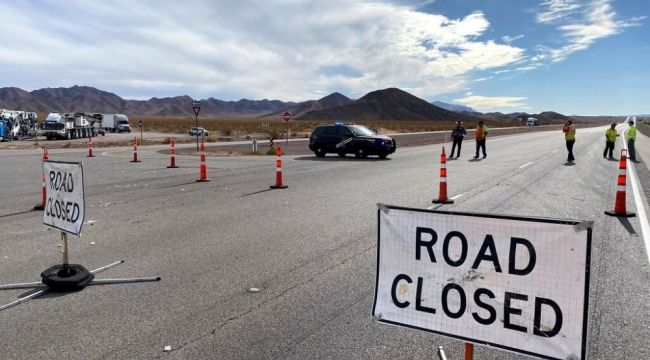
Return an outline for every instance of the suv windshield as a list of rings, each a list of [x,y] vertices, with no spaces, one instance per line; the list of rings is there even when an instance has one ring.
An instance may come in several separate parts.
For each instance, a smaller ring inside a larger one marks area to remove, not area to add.
[[[348,127],[354,132],[354,134],[358,136],[362,136],[366,135],[366,136],[370,135],[374,135],[376,134],[364,126],[358,125]]]

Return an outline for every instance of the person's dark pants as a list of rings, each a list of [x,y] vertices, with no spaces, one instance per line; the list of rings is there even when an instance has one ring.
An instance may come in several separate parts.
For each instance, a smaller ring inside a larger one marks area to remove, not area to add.
[[[462,143],[462,138],[460,139],[453,139],[453,143],[451,152],[450,157],[454,157],[454,152],[457,145],[458,147],[458,151],[456,157],[459,157],[460,155]]]
[[[628,155],[629,159],[632,160],[636,160],[635,151],[635,140],[630,139],[630,140],[627,141]]]
[[[615,147],[615,142],[612,142],[606,141],[606,145],[605,149],[603,153],[603,157],[607,157],[607,153],[609,153],[609,158],[613,158],[613,151]]]
[[[570,162],[574,161],[575,159],[573,153],[573,145],[574,147],[575,140],[566,140],[566,147],[568,151],[568,157],[567,161]]]
[[[482,150],[483,157],[485,157],[487,156],[486,151],[486,140],[484,139],[482,140],[476,140],[476,152],[475,157],[478,157],[479,155],[479,150]]]

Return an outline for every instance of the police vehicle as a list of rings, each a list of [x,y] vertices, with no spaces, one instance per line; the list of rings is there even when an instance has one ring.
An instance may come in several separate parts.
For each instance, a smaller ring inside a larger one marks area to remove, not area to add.
[[[310,137],[309,148],[315,153],[317,157],[322,157],[329,153],[335,153],[344,158],[348,154],[353,154],[358,158],[364,158],[370,155],[377,155],[381,158],[385,158],[396,150],[396,144],[395,140],[387,136],[376,134],[364,126],[352,124],[345,124],[337,122],[333,125],[329,125],[319,126],[314,129]]]

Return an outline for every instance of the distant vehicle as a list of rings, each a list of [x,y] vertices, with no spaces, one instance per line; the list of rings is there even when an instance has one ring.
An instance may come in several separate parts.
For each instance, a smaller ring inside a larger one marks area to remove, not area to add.
[[[131,130],[127,116],[122,114],[95,114],[95,117],[99,117],[101,124],[100,128],[113,133],[118,132],[118,133],[125,132],[130,133]]]
[[[2,133],[2,141],[13,140],[17,140],[32,136],[32,130],[36,128],[37,122],[37,114],[34,112],[30,112],[19,110],[14,110],[0,109],[0,121],[4,122]]]
[[[538,126],[539,124],[538,119],[533,117],[529,117],[527,120],[527,126],[530,127]]]
[[[43,124],[43,135],[49,140],[56,138],[71,139],[97,136],[98,130],[95,126],[96,120],[90,116],[84,113],[50,113],[44,121]]]
[[[310,137],[309,148],[314,152],[317,157],[322,157],[329,153],[337,153],[340,157],[344,157],[349,153],[353,154],[358,158],[364,158],[370,155],[378,155],[381,159],[385,158],[396,150],[396,144],[395,140],[387,136],[376,134],[364,126],[360,125],[336,123],[332,125],[319,126],[314,129]]]
[[[192,136],[200,136],[205,137],[209,136],[209,132],[203,128],[201,127],[195,128],[197,127],[194,127],[189,130],[189,135]]]

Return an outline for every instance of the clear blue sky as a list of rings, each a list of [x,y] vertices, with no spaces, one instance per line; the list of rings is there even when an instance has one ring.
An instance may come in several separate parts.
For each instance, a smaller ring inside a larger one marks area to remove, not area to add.
[[[650,18],[650,0],[506,0],[364,1],[344,0],[312,1],[231,0],[145,1],[110,0],[99,2],[77,1],[50,1],[0,2],[0,12],[7,21],[0,36],[0,87],[11,86],[32,90],[44,87],[92,86],[132,99],[184,95],[200,98],[213,97],[224,100],[269,98],[290,101],[315,99],[337,91],[355,99],[378,88],[399,87],[429,101],[438,100],[470,106],[479,111],[526,112],[556,111],[568,115],[620,115],[650,113]]]

